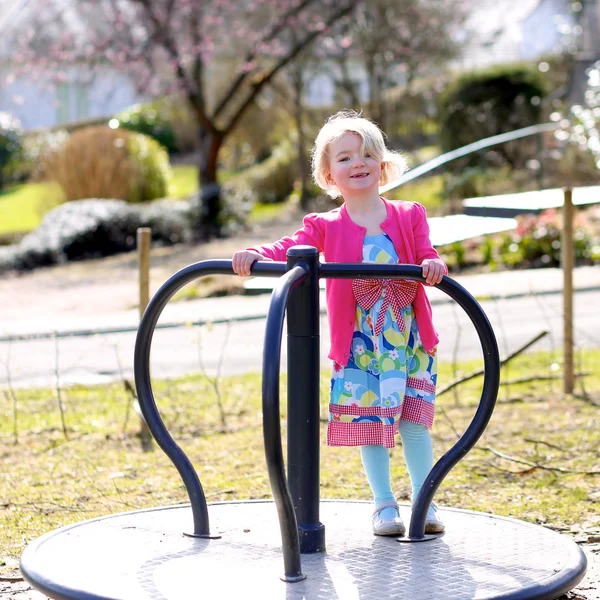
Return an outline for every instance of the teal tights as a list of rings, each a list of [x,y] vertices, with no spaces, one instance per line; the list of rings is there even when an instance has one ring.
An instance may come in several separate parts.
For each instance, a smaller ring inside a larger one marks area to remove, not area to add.
[[[425,479],[433,465],[433,450],[429,431],[425,426],[406,421],[401,419],[399,429],[402,440],[404,455],[412,487],[412,500],[416,497]],[[366,475],[373,494],[376,506],[384,502],[396,500],[391,488],[389,450],[381,445],[361,446],[361,456]],[[387,508],[380,513],[381,518],[394,518],[396,509]]]

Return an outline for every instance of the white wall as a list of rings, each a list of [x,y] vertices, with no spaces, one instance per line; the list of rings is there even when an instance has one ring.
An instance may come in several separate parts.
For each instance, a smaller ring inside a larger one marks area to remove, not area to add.
[[[454,64],[459,69],[473,69],[499,63],[509,63],[533,57],[524,55],[525,36],[531,39],[535,37],[541,38],[540,45],[545,53],[548,43],[548,36],[554,32],[555,28],[552,16],[542,12],[533,21],[538,33],[534,37],[529,30],[526,34],[523,29],[524,24],[544,0],[469,0],[470,5],[468,18],[463,32],[467,41],[461,56]],[[539,35],[539,31],[546,31],[548,35]],[[531,52],[530,46],[526,51]]]
[[[26,130],[49,127],[81,119],[111,116],[122,109],[137,102],[142,102],[145,98],[137,93],[128,78],[124,75],[106,68],[93,74],[85,68],[77,68],[69,71],[66,75],[66,81],[62,83],[46,82],[37,82],[34,76],[21,75],[0,88],[0,111],[6,111],[19,118]],[[9,72],[7,67],[0,69],[0,81],[4,81]]]
[[[304,75],[305,87],[305,101],[307,106],[316,107],[327,107],[332,105],[335,101],[336,90],[335,87],[335,80],[341,80],[341,73],[339,65],[332,61],[325,60],[314,69],[308,69]],[[350,64],[349,69],[357,96],[361,102],[367,102],[369,95],[369,85],[364,68],[358,64]]]
[[[561,51],[561,41],[563,37],[561,33],[561,28],[570,26],[575,23],[573,13],[565,5],[564,0],[542,0],[536,9],[523,21],[522,32],[522,39],[520,52],[523,59],[534,59],[543,54],[548,54]]]

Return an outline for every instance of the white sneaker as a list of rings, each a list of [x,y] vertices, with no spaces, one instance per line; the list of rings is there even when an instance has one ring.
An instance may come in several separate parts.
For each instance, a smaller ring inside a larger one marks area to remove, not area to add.
[[[372,522],[373,534],[381,536],[401,536],[405,534],[406,528],[399,514],[398,504],[392,500],[378,505],[372,515]],[[391,519],[382,519],[380,516],[380,512],[386,508],[395,508],[399,515]]]
[[[428,510],[425,522],[425,526],[424,533],[441,533],[445,531],[445,527],[444,523],[440,519],[436,504],[432,502]]]

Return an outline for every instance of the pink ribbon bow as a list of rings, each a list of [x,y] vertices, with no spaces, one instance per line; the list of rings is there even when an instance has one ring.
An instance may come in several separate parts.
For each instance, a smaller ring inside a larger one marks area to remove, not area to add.
[[[366,310],[370,310],[383,295],[383,302],[380,310],[375,328],[375,334],[379,335],[382,329],[387,309],[390,304],[401,331],[405,331],[405,325],[400,311],[414,301],[418,288],[418,282],[409,280],[387,279],[357,279],[352,281],[352,288],[358,304]]]

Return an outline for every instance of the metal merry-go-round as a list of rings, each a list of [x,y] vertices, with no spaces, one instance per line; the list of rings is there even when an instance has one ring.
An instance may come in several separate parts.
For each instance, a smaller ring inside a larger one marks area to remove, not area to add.
[[[371,503],[356,501],[321,501],[319,491],[319,278],[402,278],[424,282],[420,266],[319,263],[317,249],[299,246],[289,249],[287,262],[257,262],[252,273],[278,278],[267,315],[263,367],[263,425],[266,460],[274,501],[206,502],[203,488],[192,464],[165,427],[154,400],[150,376],[150,348],[156,324],[166,304],[181,287],[202,276],[233,273],[231,260],[210,260],[192,264],[173,275],[157,292],[145,311],[137,335],[134,364],[137,391],[144,418],[155,439],[177,469],[189,496],[190,504],[127,512],[89,520],[52,531],[31,543],[21,557],[21,570],[29,584],[56,600],[172,600],[248,598],[307,599],[456,599],[549,600],[560,596],[580,583],[586,571],[586,557],[572,540],[546,528],[510,518],[459,509],[440,508],[447,532],[440,535],[424,535],[426,513],[440,484],[460,459],[474,446],[491,418],[499,386],[499,355],[494,333],[479,303],[460,285],[447,276],[436,286],[457,302],[470,317],[482,346],[485,373],[480,403],[468,428],[452,448],[437,461],[423,485],[414,507],[400,505],[401,514],[410,520],[407,537],[379,538],[369,530]],[[287,478],[285,473],[280,424],[279,359],[286,313],[288,341],[288,403]]]

